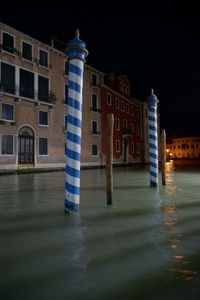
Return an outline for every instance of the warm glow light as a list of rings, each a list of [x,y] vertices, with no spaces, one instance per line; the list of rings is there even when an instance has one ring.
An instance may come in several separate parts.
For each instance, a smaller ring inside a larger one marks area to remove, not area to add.
[[[166,152],[169,153],[169,149],[166,149]]]
[[[172,153],[170,153],[170,156],[172,156]]]

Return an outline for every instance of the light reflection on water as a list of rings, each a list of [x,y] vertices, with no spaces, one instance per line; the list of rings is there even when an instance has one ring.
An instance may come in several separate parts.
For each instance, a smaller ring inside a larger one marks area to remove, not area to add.
[[[22,300],[59,299],[96,299],[121,299],[147,299],[151,294],[151,299],[160,300],[167,299],[200,299],[199,287],[200,255],[200,226],[199,217],[200,213],[199,182],[199,172],[177,171],[174,161],[170,161],[167,165],[166,187],[161,185],[155,189],[149,187],[149,174],[146,168],[138,167],[122,169],[114,169],[114,193],[113,206],[108,208],[106,204],[105,179],[105,170],[94,170],[82,171],[81,184],[81,202],[80,213],[73,215],[67,215],[63,214],[64,192],[64,173],[31,174],[27,175],[0,177],[0,246],[0,299],[18,299]]]

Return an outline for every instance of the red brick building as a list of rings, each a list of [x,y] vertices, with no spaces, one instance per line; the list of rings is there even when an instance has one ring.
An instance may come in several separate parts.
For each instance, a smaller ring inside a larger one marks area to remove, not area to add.
[[[130,83],[126,75],[120,76],[115,78],[113,70],[108,76],[107,85],[104,84],[102,88],[102,151],[103,155],[106,155],[106,138],[107,116],[110,113],[114,114],[113,146],[113,159],[114,163],[127,163],[139,161],[141,160],[140,149],[141,149],[140,140],[140,106],[135,100],[131,99],[130,92]]]

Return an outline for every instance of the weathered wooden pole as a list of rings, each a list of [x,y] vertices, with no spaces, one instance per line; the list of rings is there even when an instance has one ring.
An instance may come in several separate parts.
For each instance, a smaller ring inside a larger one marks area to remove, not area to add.
[[[65,211],[76,211],[79,209],[80,191],[80,168],[81,146],[82,113],[82,102],[83,80],[83,74],[84,68],[85,58],[88,54],[85,43],[79,38],[79,30],[76,29],[74,39],[70,40],[67,45],[67,54],[69,62],[69,72],[68,95],[68,104],[67,127],[67,137],[66,160],[66,170],[65,193]]]
[[[157,187],[158,185],[158,147],[157,118],[157,103],[159,102],[156,95],[153,93],[153,89],[151,89],[151,93],[148,97],[148,112],[149,132],[149,145],[150,165],[150,186]]]
[[[113,171],[112,167],[113,159],[113,130],[114,120],[114,116],[113,114],[109,114],[107,117],[107,142],[106,149],[107,147],[106,160],[106,179],[107,197],[107,204],[110,205],[112,204],[113,190]]]
[[[163,128],[161,137],[162,151],[162,185],[166,185],[166,133],[164,129]]]

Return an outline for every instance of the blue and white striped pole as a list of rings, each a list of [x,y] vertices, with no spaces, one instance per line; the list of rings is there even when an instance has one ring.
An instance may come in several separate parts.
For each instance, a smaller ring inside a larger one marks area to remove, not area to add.
[[[68,95],[68,105],[67,128],[66,158],[66,171],[65,194],[65,207],[66,211],[76,211],[79,209],[80,189],[80,168],[81,146],[81,139],[82,117],[82,101],[83,79],[83,74],[84,68],[85,58],[88,54],[85,43],[79,38],[79,30],[76,29],[74,39],[70,40],[67,45],[67,54],[69,61],[69,72]]]
[[[158,143],[157,122],[157,103],[159,102],[156,95],[153,93],[153,89],[151,89],[151,94],[147,97],[148,103],[148,112],[149,132],[149,145],[150,165],[150,186],[158,186],[158,182],[159,162],[158,157]]]

